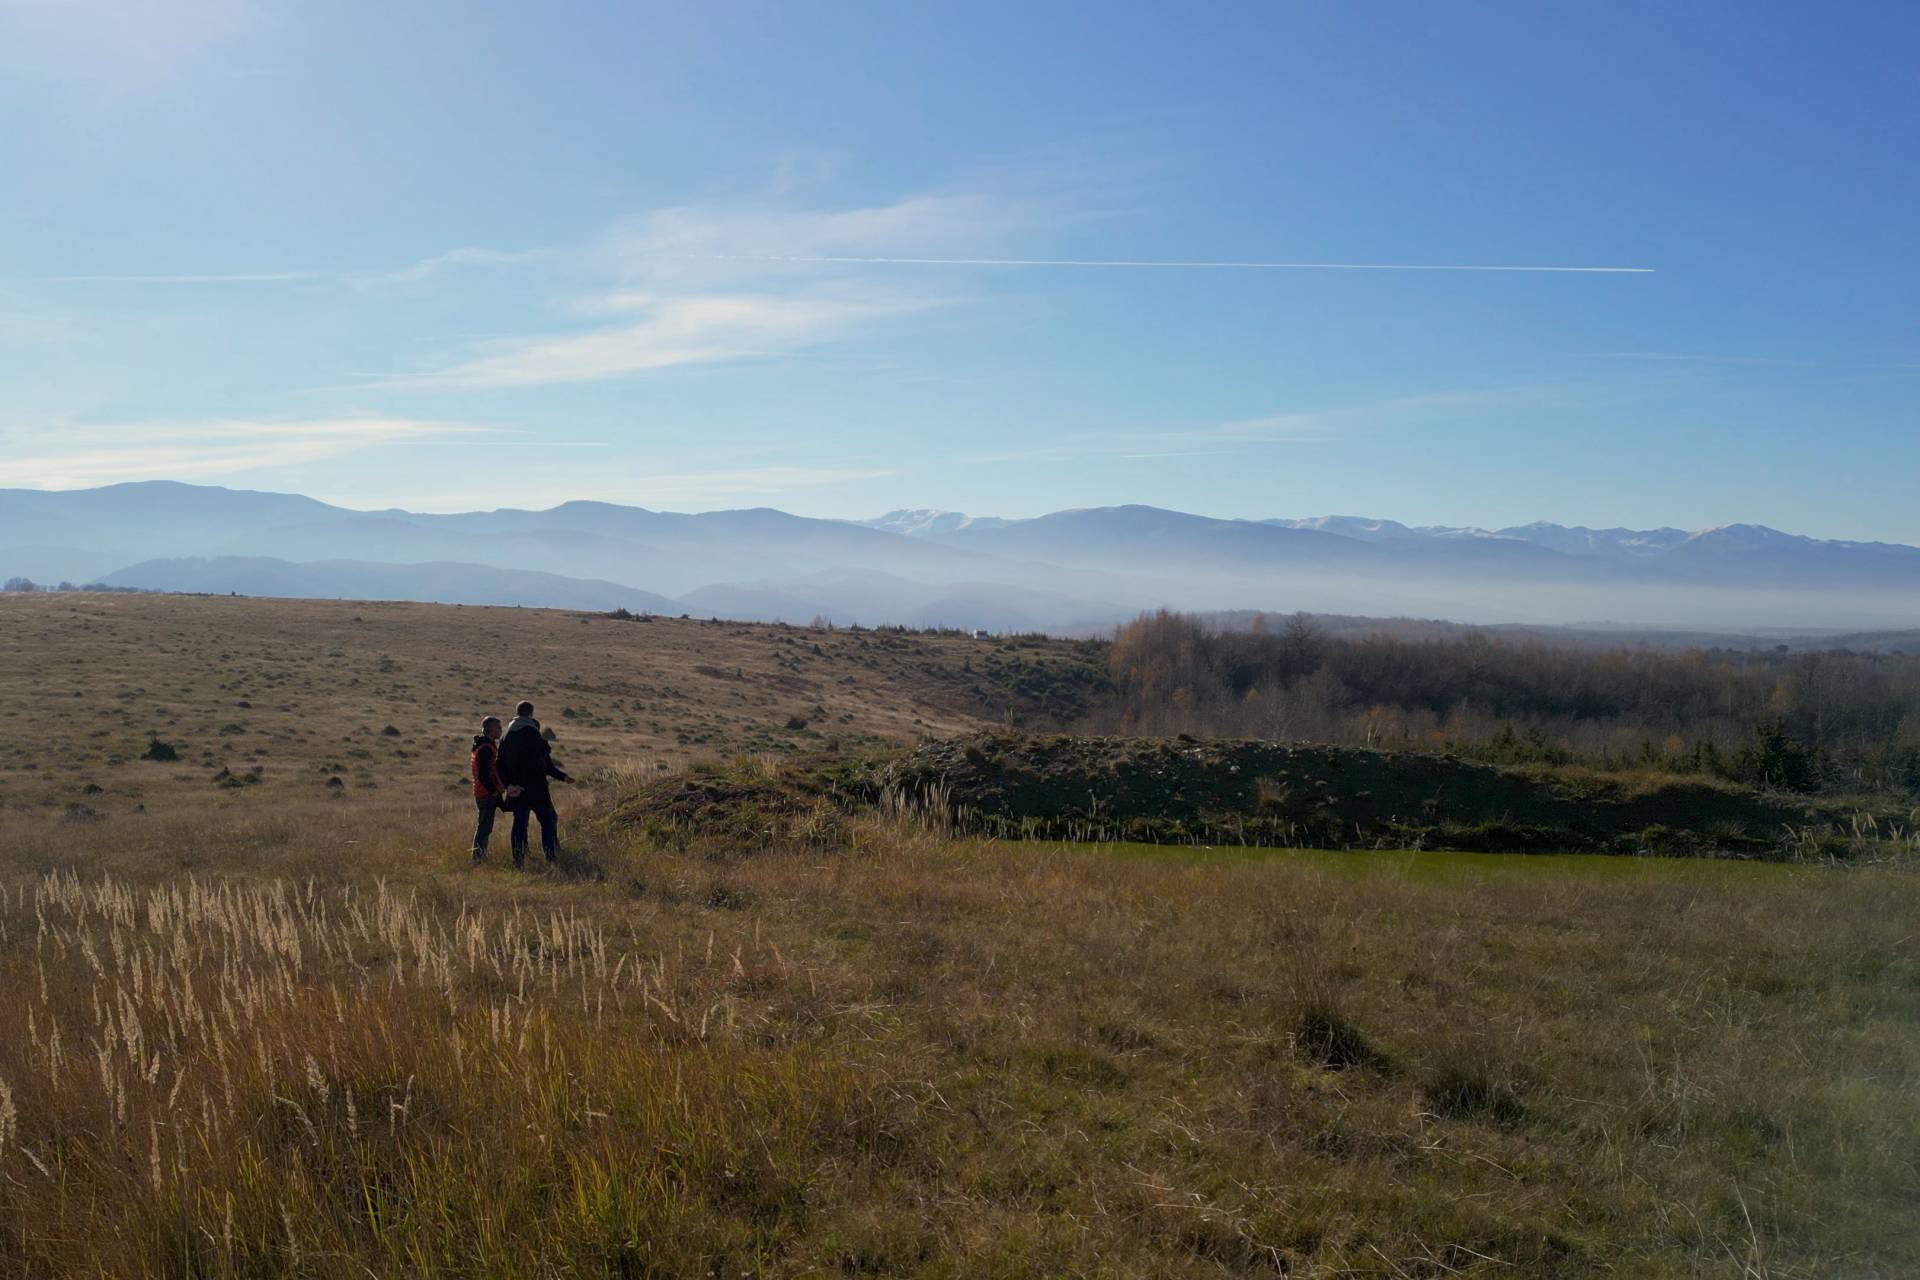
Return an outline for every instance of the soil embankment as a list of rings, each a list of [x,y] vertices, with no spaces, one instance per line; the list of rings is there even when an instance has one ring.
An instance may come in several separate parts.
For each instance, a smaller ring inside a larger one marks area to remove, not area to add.
[[[962,827],[1006,837],[1349,847],[1453,848],[1492,851],[1558,851],[1767,856],[1784,852],[1788,828],[1825,819],[1802,800],[1684,778],[1652,781],[1507,769],[1444,756],[1262,742],[1012,735],[993,733],[923,745],[886,767],[886,784],[946,806]]]

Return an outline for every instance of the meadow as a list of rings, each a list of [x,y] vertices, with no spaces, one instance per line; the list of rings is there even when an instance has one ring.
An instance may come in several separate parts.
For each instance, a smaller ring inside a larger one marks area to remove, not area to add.
[[[903,741],[1005,719],[1016,697],[1055,698],[1085,655],[1065,644],[999,655],[980,641],[419,606],[89,597],[8,608],[0,686],[15,732],[0,795],[0,1276],[1365,1275],[1901,1276],[1919,1271],[1920,883],[1907,865],[1775,865],[1647,859],[1130,849],[957,839],[906,804],[803,833],[666,833],[616,821],[623,796],[720,756],[734,772],[779,779],[800,734]],[[562,793],[567,854],[551,874],[465,864],[471,804],[457,783],[475,710],[532,696],[587,785]],[[172,762],[139,758],[154,736],[178,747]]]
[[[319,798],[359,804],[375,793],[458,798],[467,793],[465,749],[483,714],[508,715],[521,698],[533,698],[561,761],[579,775],[642,764],[653,769],[742,752],[778,754],[942,736],[1012,716],[1075,713],[1074,692],[1098,678],[1084,644],[1034,639],[980,642],[959,635],[837,630],[550,611],[392,603],[78,593],[4,596],[0,605],[0,702],[26,723],[28,748],[0,754],[0,811],[54,808],[75,818],[186,807],[208,816]]]

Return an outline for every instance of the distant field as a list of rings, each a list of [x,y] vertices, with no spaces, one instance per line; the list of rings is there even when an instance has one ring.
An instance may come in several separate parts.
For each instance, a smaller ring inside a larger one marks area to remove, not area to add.
[[[1011,717],[1027,720],[1072,708],[1073,679],[1047,680],[1050,668],[1085,679],[1084,647],[1065,641],[982,641],[952,636],[800,628],[676,619],[624,620],[563,611],[408,604],[106,594],[0,596],[0,701],[29,740],[0,755],[0,808],[74,807],[97,813],[185,805],[216,810],[313,798],[363,799],[374,792],[461,798],[469,741],[484,714],[510,715],[519,699],[533,700],[568,770],[663,767],[692,758],[944,735]],[[178,754],[174,761],[143,760],[155,738]]]
[[[744,805],[712,829],[651,830],[621,817],[639,787],[702,786],[682,761],[744,751],[727,776],[777,781],[788,741],[906,739],[1001,719],[1008,698],[1057,701],[1077,680],[1075,647],[604,619],[504,610],[227,600],[64,598],[5,603],[0,689],[13,731],[0,796],[0,1276],[1377,1276],[1892,1277],[1919,1274],[1920,876],[1899,867],[1768,866],[1682,860],[1009,844],[947,837],[915,812],[767,815]],[[566,857],[551,875],[464,865],[470,806],[458,781],[470,719],[525,694],[542,705],[562,760],[591,777],[567,796]],[[138,760],[152,732],[180,747],[176,763]]]

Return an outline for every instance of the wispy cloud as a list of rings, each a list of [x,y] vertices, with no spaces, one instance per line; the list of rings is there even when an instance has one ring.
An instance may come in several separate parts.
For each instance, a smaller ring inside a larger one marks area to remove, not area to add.
[[[379,380],[388,387],[510,388],[622,378],[670,368],[780,356],[834,341],[950,302],[951,293],[908,288],[859,264],[830,260],[830,255],[860,250],[882,252],[908,245],[979,248],[1040,224],[1048,213],[1038,202],[1004,202],[980,195],[921,195],[882,205],[838,210],[800,210],[731,205],[674,206],[622,221],[582,245],[505,254],[467,248],[384,277],[396,281],[419,279],[450,266],[539,262],[575,285],[562,310],[600,322],[590,327],[493,340],[426,371]]]
[[[1003,199],[979,193],[917,194],[885,204],[842,209],[812,210],[717,204],[667,207],[616,224],[589,246],[589,253],[606,268],[626,277],[653,280],[691,276],[708,281],[734,276],[764,277],[773,269],[839,267],[884,264],[910,253],[957,255],[1011,244],[1013,238],[1072,219],[1072,214],[1058,202],[1040,199]]]
[[[1363,271],[1646,274],[1650,267],[1536,264],[1387,263],[1209,259],[1120,259],[1013,256],[1007,250],[1091,216],[1057,194],[947,192],[910,195],[887,203],[836,209],[789,208],[784,199],[671,206],[620,221],[582,244],[511,250],[463,246],[396,269],[325,272],[310,270],[61,276],[59,282],[175,286],[236,286],[331,281],[359,289],[417,285],[455,270],[536,267],[562,321],[541,331],[491,339],[358,384],[391,389],[504,389],[624,379],[668,369],[779,357],[838,342],[959,299],[899,267]],[[1275,439],[1292,424],[1278,421],[1216,427],[1217,439]]]
[[[390,269],[322,271],[308,269],[60,276],[57,282],[219,287],[327,282],[359,290],[418,285],[458,270],[530,269],[553,311],[551,323],[418,359],[409,367],[366,377],[355,385],[391,389],[512,389],[630,378],[668,369],[783,357],[860,337],[876,329],[961,300],[960,294],[904,267],[1246,271],[1477,272],[1647,274],[1648,266],[1353,262],[1215,259],[1123,259],[1022,256],[1012,252],[1098,214],[1088,212],[1060,192],[943,192],[912,194],[886,203],[844,208],[793,208],[787,196],[665,207],[623,220],[581,243],[508,250],[464,246]],[[1278,421],[1214,428],[1216,439],[1277,439],[1292,424]]]
[[[0,440],[8,455],[0,472],[0,485],[57,489],[154,478],[199,480],[335,458],[381,445],[429,437],[481,433],[489,428],[389,417],[354,417],[303,421],[148,421],[6,433]]]
[[[750,204],[676,205],[622,221],[580,247],[509,254],[461,249],[385,278],[419,279],[446,266],[522,262],[537,257],[583,282],[566,307],[577,315],[615,317],[614,324],[493,341],[424,371],[383,380],[387,386],[501,388],[622,378],[668,368],[777,356],[833,341],[955,300],[920,281],[908,286],[896,268],[907,266],[998,268],[1094,268],[1646,274],[1648,267],[1522,264],[1360,263],[1207,259],[1145,260],[1011,256],[1005,250],[1080,217],[1067,202],[1045,196],[997,197],[975,192],[912,195],[889,203],[844,209],[797,209]]]
[[[499,250],[475,247],[461,247],[430,256],[402,268],[384,270],[376,269],[343,273],[343,278],[362,287],[419,283],[453,269],[530,265],[555,258],[561,251],[547,248],[519,250]]]
[[[397,387],[446,386],[477,388],[501,388],[602,380],[680,366],[707,364],[781,354],[838,337],[862,322],[901,315],[933,305],[933,300],[842,291],[839,295],[781,296],[763,294],[615,295],[598,300],[600,309],[638,315],[631,322],[583,331],[485,343],[477,356],[425,374],[385,380],[382,385]]]

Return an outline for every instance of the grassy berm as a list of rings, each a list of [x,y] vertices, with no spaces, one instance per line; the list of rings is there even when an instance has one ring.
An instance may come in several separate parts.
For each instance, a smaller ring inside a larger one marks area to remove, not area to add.
[[[1590,852],[1789,857],[1824,848],[1816,832],[1841,853],[1848,843],[1834,837],[1856,810],[1719,782],[1666,775],[1600,774],[1571,769],[1508,769],[1437,755],[1274,743],[986,733],[926,744],[873,770],[874,790],[894,786],[951,814],[962,830],[1008,838],[1111,840],[1150,843],[1218,843],[1328,848],[1430,848],[1508,852]]]
[[[1142,850],[957,836],[924,792],[851,805],[846,775],[765,751],[686,766],[676,734],[779,735],[791,678],[816,681],[829,716],[904,746],[978,650],[940,639],[908,652],[775,630],[603,622],[525,611],[171,601],[66,625],[36,613],[6,643],[0,690],[38,769],[8,774],[0,860],[0,1277],[825,1276],[1903,1276],[1919,1274],[1920,882],[1906,865],[1348,852]],[[495,704],[507,690],[576,710],[557,747],[599,753],[590,785],[561,792],[567,853],[550,873],[466,865],[471,803],[452,786],[466,746],[446,699]],[[151,724],[185,747],[176,763],[137,759]],[[199,760],[204,746],[234,774],[259,769],[264,781],[228,788]],[[324,786],[335,752],[348,764],[343,789]],[[202,707],[206,689],[250,708]]]

